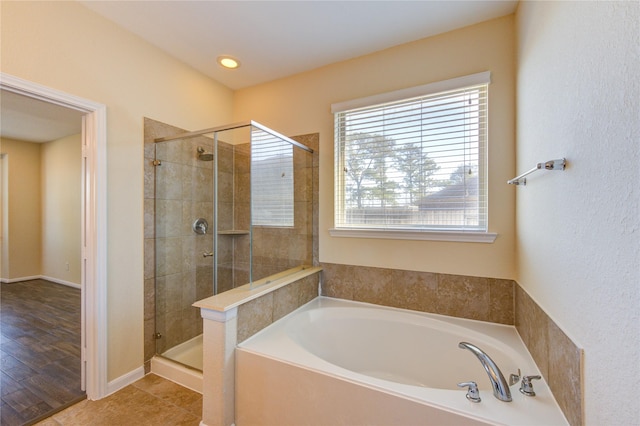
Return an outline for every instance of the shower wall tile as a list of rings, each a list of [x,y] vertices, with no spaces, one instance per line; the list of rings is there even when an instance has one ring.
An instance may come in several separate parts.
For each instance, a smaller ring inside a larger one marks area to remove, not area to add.
[[[233,146],[226,143],[219,142],[218,147],[218,169],[219,173],[223,173],[232,174],[233,172],[234,153]]]
[[[251,174],[247,172],[245,173],[235,173],[233,182],[234,188],[233,194],[234,196],[234,201],[237,203],[249,203],[251,199]],[[239,164],[239,161],[236,161],[236,164]]]
[[[234,229],[241,230],[249,230],[251,221],[251,205],[249,201],[244,201],[236,199],[234,202],[234,213],[233,211],[234,219]]]
[[[296,165],[294,169],[295,170],[294,187],[294,201],[299,202],[312,201],[313,193],[313,185],[311,184],[313,176],[313,170],[306,160],[304,165],[298,166],[299,162],[295,162]]]
[[[155,196],[156,199],[164,199],[181,200],[183,196],[183,176],[185,173],[183,165],[177,163],[163,162],[162,165],[154,168],[156,173]]]
[[[195,281],[196,283],[196,301],[197,301],[214,295],[212,283],[213,283],[213,265],[203,266],[197,267],[195,271],[196,275]]]
[[[222,172],[218,174],[218,203],[227,203],[232,204],[234,200],[234,178],[233,173],[229,172]]]
[[[228,263],[219,265],[217,270],[218,276],[218,291],[219,293],[230,290],[234,288],[233,269],[233,263]]]
[[[234,228],[234,221],[233,202],[220,202],[218,205],[218,213],[217,211],[218,219],[218,226],[219,230],[226,230]]]
[[[151,199],[155,198],[155,166],[152,164],[153,160],[153,153],[150,158],[145,155],[144,162],[144,199]]]
[[[168,141],[170,142],[164,142],[156,143],[155,158],[162,161],[164,166],[164,162],[169,162],[179,164],[184,164],[183,158],[183,151],[182,142]]]
[[[149,320],[155,318],[155,298],[156,294],[155,289],[155,278],[144,279],[144,320]]]
[[[151,198],[145,198],[144,203],[144,239],[150,239],[154,238],[155,234],[155,213],[154,215],[155,208],[155,200]]]
[[[155,202],[156,213],[155,232],[155,238],[179,237],[181,235],[182,223],[182,200],[171,200],[157,199]]]
[[[155,243],[156,259],[156,276],[163,276],[177,273],[181,271],[182,247],[182,242],[180,238],[157,238]]]
[[[192,269],[188,271],[183,273],[182,278],[182,282],[180,286],[181,292],[181,307],[183,310],[192,308],[192,304],[196,302],[196,285],[184,285],[184,283],[196,283],[196,269]]]
[[[144,243],[144,278],[147,279],[155,277],[155,240],[152,238],[145,238]]]

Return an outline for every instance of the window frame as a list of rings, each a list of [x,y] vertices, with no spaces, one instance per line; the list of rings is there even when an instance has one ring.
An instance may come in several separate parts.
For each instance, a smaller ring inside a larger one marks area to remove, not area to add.
[[[337,216],[340,209],[344,209],[344,197],[345,181],[344,174],[339,174],[334,171],[334,227],[329,229],[330,235],[336,237],[372,238],[419,240],[493,243],[497,237],[496,233],[488,232],[489,221],[488,212],[488,182],[485,181],[485,195],[484,200],[486,215],[486,230],[464,229],[421,229],[417,227],[395,228],[356,226],[337,226]],[[358,109],[372,107],[382,104],[401,101],[479,85],[489,85],[491,81],[490,71],[479,73],[424,85],[333,104],[331,108],[336,125],[334,129],[334,167],[340,168],[340,163],[344,161],[343,154],[340,150],[338,118],[340,113]],[[486,140],[484,146],[479,154],[479,161],[484,168],[485,180],[487,180],[487,166],[488,144]],[[488,109],[488,99],[486,108]]]

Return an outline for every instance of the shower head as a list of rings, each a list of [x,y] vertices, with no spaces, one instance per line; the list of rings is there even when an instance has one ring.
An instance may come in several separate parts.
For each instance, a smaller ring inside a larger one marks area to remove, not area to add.
[[[206,152],[204,148],[200,145],[197,149],[198,155],[198,159],[202,161],[212,161],[214,157],[212,153]]]

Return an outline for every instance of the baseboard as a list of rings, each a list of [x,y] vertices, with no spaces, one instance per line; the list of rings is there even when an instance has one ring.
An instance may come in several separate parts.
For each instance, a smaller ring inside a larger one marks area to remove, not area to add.
[[[53,282],[59,284],[80,289],[81,289],[81,285],[68,281],[67,281],[60,279],[46,276],[43,275],[42,277],[41,275],[41,279]]]
[[[16,282],[34,280],[43,278],[39,275],[35,276],[28,276],[16,278],[2,278],[1,282],[4,283],[12,283]]]
[[[140,366],[140,367],[124,375],[117,378],[112,381],[108,382],[107,387],[107,394],[105,397],[112,394],[125,387],[144,377],[144,366]]]
[[[68,281],[43,275],[37,275],[35,276],[28,276],[16,278],[10,278],[12,279],[4,278],[0,279],[0,283],[12,283],[24,281],[35,280],[40,279],[50,281],[59,284],[79,289],[81,289],[81,285]]]

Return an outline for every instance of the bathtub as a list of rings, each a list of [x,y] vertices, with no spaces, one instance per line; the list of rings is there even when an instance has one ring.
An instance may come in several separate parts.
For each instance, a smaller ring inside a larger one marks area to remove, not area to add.
[[[480,362],[470,351],[458,348],[458,343],[464,341],[474,344],[486,352],[498,365],[506,379],[520,369],[523,375],[540,375],[539,371],[518,335],[514,327],[323,297],[318,297],[240,344],[236,350],[236,425],[443,425],[449,424],[560,425],[568,424],[544,380],[533,381],[536,397],[528,397],[519,392],[519,383],[511,387],[513,402],[503,402],[494,397],[489,379]],[[476,381],[480,391],[481,403],[474,403],[466,399],[466,390],[459,388],[456,383]]]

